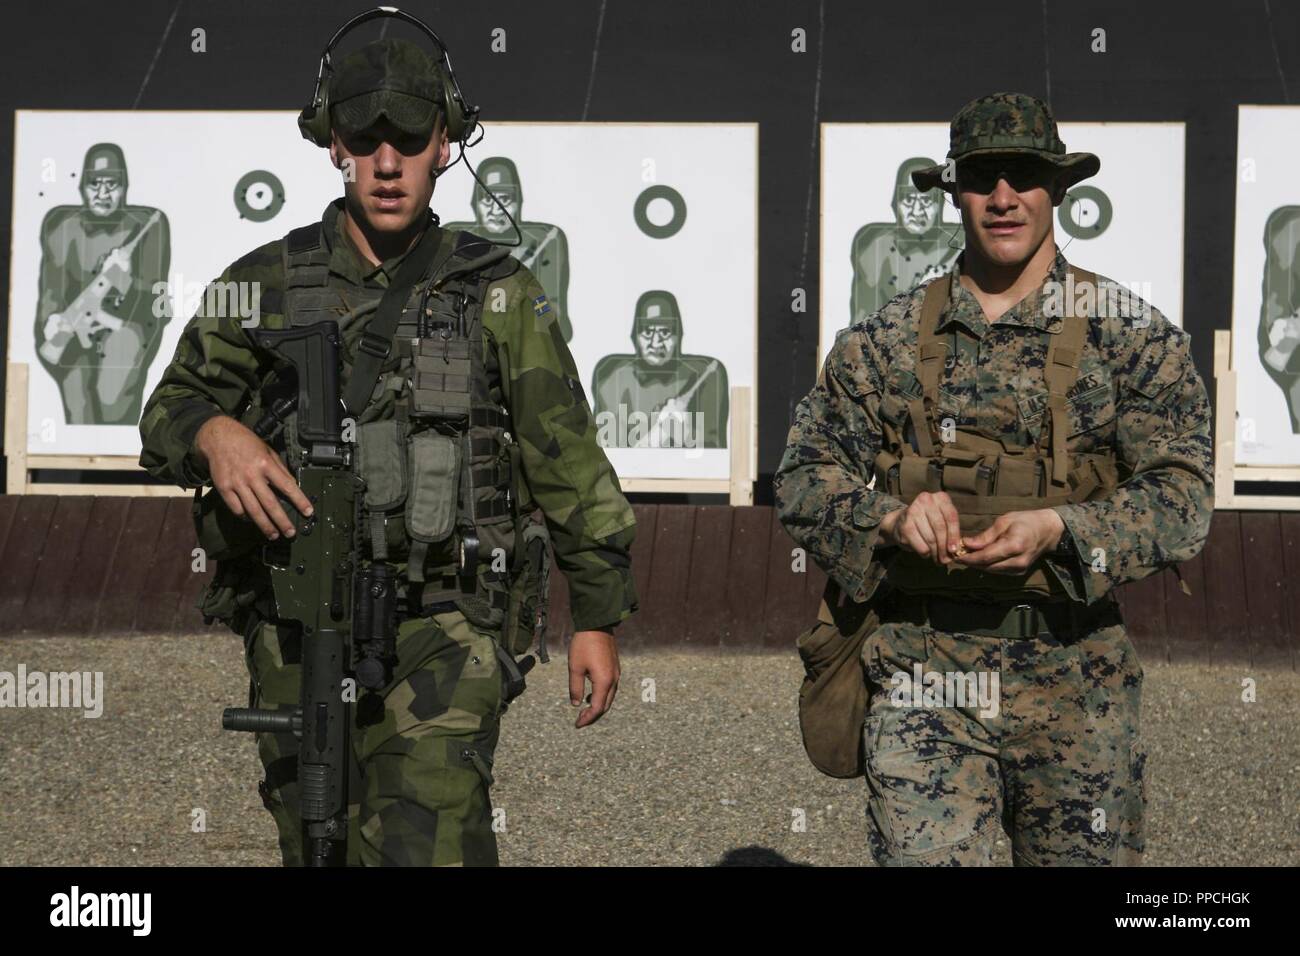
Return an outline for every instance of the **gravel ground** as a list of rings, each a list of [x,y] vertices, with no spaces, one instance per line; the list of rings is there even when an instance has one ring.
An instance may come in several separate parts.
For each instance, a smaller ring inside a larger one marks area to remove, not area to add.
[[[511,865],[632,865],[677,864],[866,865],[863,782],[834,780],[816,773],[802,753],[794,702],[802,671],[795,655],[690,651],[625,653],[620,696],[613,712],[590,729],[574,731],[562,656],[531,672],[529,689],[504,718],[493,802],[506,813],[499,838],[502,862]],[[277,865],[275,828],[254,789],[261,772],[251,737],[219,731],[221,707],[246,702],[247,681],[238,644],[233,637],[209,634],[111,639],[7,637],[0,645],[0,671],[102,670],[105,684],[104,716],[90,720],[73,710],[0,708],[0,865]],[[1149,744],[1148,865],[1298,865],[1300,857],[1300,674],[1145,663],[1144,733]],[[1257,703],[1241,703],[1241,680],[1248,675],[1257,681]],[[1010,861],[1005,839],[999,862]],[[794,826],[800,810],[807,827]]]

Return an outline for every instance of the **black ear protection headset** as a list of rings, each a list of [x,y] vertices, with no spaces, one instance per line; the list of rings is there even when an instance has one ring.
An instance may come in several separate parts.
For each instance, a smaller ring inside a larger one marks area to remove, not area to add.
[[[332,52],[342,37],[361,24],[377,18],[388,17],[404,21],[423,31],[436,45],[440,54],[436,66],[439,74],[442,96],[438,106],[443,111],[449,141],[459,145],[460,154],[454,162],[433,174],[436,179],[462,159],[475,180],[486,190],[514,227],[517,238],[513,243],[491,243],[515,247],[522,244],[522,233],[510,212],[482,182],[464,154],[466,148],[477,144],[482,139],[483,129],[478,120],[481,108],[468,105],[453,71],[446,46],[432,29],[416,17],[395,7],[379,6],[351,18],[330,39],[320,59],[316,84],[311,103],[300,112],[297,123],[304,138],[322,148],[331,145],[330,80],[333,73]],[[478,138],[470,141],[477,132]]]
[[[479,107],[468,105],[453,71],[446,46],[432,29],[416,17],[395,7],[379,6],[355,16],[344,24],[329,41],[320,59],[312,102],[299,113],[298,126],[304,138],[321,147],[330,146],[330,83],[333,72],[332,51],[344,35],[363,23],[379,18],[388,17],[405,21],[421,30],[430,37],[439,50],[437,66],[442,94],[438,105],[444,116],[449,141],[464,145],[478,128]]]

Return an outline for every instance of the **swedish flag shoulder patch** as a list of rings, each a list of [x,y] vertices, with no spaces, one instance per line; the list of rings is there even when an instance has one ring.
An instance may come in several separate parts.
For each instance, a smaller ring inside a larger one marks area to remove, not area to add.
[[[533,307],[536,315],[540,317],[551,311],[549,302],[545,294],[536,297],[533,301]]]

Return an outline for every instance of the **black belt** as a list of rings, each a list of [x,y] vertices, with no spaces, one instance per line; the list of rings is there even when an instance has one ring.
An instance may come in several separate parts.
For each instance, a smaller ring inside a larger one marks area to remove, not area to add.
[[[1019,639],[1053,637],[1063,642],[1072,642],[1088,631],[1123,622],[1119,607],[1112,599],[1105,599],[1092,605],[1084,605],[1078,602],[1004,602],[992,603],[969,600],[955,600],[936,595],[912,594],[896,590],[883,598],[877,607],[882,622],[907,622],[941,631]]]

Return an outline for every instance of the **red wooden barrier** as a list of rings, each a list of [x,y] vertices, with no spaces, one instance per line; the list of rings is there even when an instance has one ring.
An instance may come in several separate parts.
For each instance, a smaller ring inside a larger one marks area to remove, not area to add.
[[[194,540],[187,498],[0,496],[0,632],[114,634],[202,629],[194,603],[213,571],[192,571]],[[619,630],[620,644],[630,647],[661,645],[788,649],[814,618],[826,576],[802,556],[769,507],[635,505],[638,527],[631,560],[641,610]],[[1217,512],[1202,554],[1179,567],[1192,593],[1187,596],[1169,570],[1119,589],[1118,594],[1133,641],[1145,660],[1196,661],[1295,669],[1300,618],[1300,513]],[[558,650],[571,634],[567,585],[558,571],[552,576],[550,642]]]

